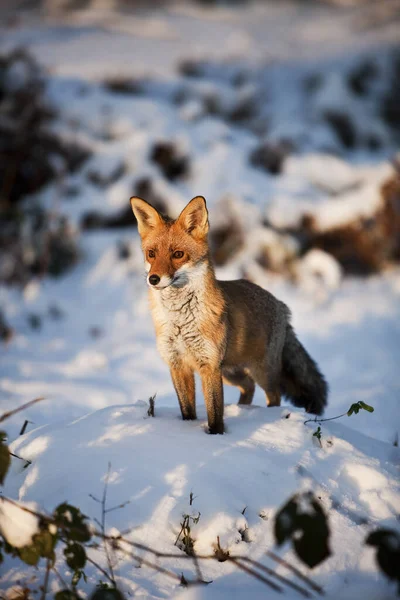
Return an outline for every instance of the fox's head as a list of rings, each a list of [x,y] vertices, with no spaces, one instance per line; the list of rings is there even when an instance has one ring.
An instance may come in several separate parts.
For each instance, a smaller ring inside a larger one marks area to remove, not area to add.
[[[209,227],[208,216],[205,199],[201,196],[197,196],[190,201],[175,221],[161,214],[152,206],[138,197],[131,198],[131,206],[138,223],[138,228],[141,239],[147,273],[147,281],[150,286],[160,290],[171,286],[179,288],[183,287],[198,275],[208,257],[208,248],[207,235]]]

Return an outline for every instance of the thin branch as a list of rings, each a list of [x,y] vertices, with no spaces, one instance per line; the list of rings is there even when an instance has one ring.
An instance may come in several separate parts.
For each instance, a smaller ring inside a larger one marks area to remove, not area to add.
[[[20,509],[21,510],[38,518],[39,520],[44,521],[49,524],[53,524],[60,529],[64,531],[65,530],[72,532],[76,531],[78,532],[82,531],[78,528],[74,528],[69,525],[64,524],[58,520],[51,516],[41,513],[15,501],[8,497],[1,495],[0,497],[0,501],[5,501]]]
[[[122,552],[127,556],[128,556],[139,563],[149,567],[155,570],[168,576],[176,581],[181,582],[181,577],[174,572],[167,569],[149,561],[139,556],[138,556],[127,550],[122,548],[117,548]]]
[[[316,416],[315,418],[304,421],[304,425],[310,422],[314,422],[318,423],[325,422],[338,419],[343,417],[347,415],[348,413],[348,411],[346,411],[346,412],[337,416],[329,418],[319,418]]]
[[[159,552],[143,544],[135,542],[119,537],[112,538],[117,542],[122,542],[143,551],[149,552],[158,558],[164,558],[190,560],[194,561],[201,560],[217,560],[214,554],[212,555],[198,555],[190,556],[183,554]],[[225,561],[230,561],[236,564],[239,559],[250,564],[254,569],[258,569],[267,573],[279,579],[284,583],[300,592],[304,597],[310,597],[308,591],[270,569],[261,563],[245,557],[237,556],[238,557],[228,556]],[[315,585],[314,589],[317,591],[322,592],[321,588]],[[124,551],[119,545],[118,549]],[[202,577],[199,579],[204,582]]]
[[[26,459],[9,451],[9,454],[14,457],[20,460],[22,460],[26,462],[26,465],[23,467],[25,468],[31,464],[32,464],[32,461],[28,459]]]
[[[106,514],[115,510],[123,508],[131,502],[132,501],[128,500],[121,504],[110,508],[105,510],[105,512]]]
[[[101,566],[88,556],[86,556],[86,560],[92,564],[114,585],[115,585],[115,582],[110,576],[105,569],[104,570]]]
[[[48,588],[49,578],[51,567],[51,562],[49,558],[47,559],[45,577],[43,587],[42,589],[41,600],[45,600]]]
[[[227,560],[228,560],[237,566],[241,570],[254,577],[260,581],[264,583],[279,593],[283,593],[283,588],[282,588],[273,582],[269,579],[258,573],[254,570],[240,563],[238,559],[230,556]]]
[[[197,557],[195,553],[192,558],[193,558],[193,561],[194,565],[197,575],[198,580],[205,584],[211,583],[211,581],[209,582],[205,581],[201,571],[200,565]]]
[[[64,589],[68,589],[69,591],[69,587],[68,585],[63,578],[59,572],[54,565],[52,569],[56,575],[61,583]]]
[[[121,535],[115,536],[107,535],[101,531],[93,530],[92,535],[103,540],[108,551],[107,543],[109,542],[115,550],[121,552],[144,565],[168,576],[176,581],[180,582],[182,578],[174,572],[158,565],[131,552],[119,544],[125,544],[143,552],[147,552],[157,558],[188,560],[192,561],[198,575],[198,579],[190,583],[210,583],[203,580],[197,561],[202,560],[217,560],[215,554],[190,556],[183,553],[171,553],[158,551],[144,544],[126,539]],[[233,563],[238,568],[273,588],[277,591],[282,592],[282,588],[266,577],[257,572],[257,569],[279,579],[284,583],[300,592],[306,597],[308,592],[291,581],[276,573],[271,569],[260,563],[246,557],[236,556],[227,556],[226,560]],[[323,594],[323,590],[299,571],[271,552],[267,551],[267,555],[277,562],[285,566],[299,577],[318,593]],[[57,522],[52,518],[27,507],[9,498],[2,496],[0,500],[4,500],[26,512],[50,523],[54,523],[62,529],[63,525]],[[110,570],[111,576],[99,565],[88,557],[88,561],[101,571],[114,586],[115,584],[114,573]],[[242,564],[246,562],[249,566]]]
[[[178,542],[185,527],[186,523],[186,517],[185,515],[182,525],[181,523],[181,528],[179,533],[175,541],[174,546],[176,546]]]
[[[292,572],[303,581],[309,585],[312,589],[322,595],[324,595],[324,590],[312,580],[305,575],[298,569],[279,556],[270,551],[266,550],[266,555],[279,564],[285,567]]]
[[[108,463],[108,468],[106,476],[101,505],[102,505],[102,509],[101,530],[104,537],[105,535],[106,507],[107,492],[111,467],[111,463]],[[110,572],[111,580],[114,586],[116,586],[111,558],[109,551],[107,540],[103,537],[105,552],[109,570]]]
[[[26,428],[28,424],[32,424],[34,422],[27,420],[25,420],[23,425],[20,430],[19,435],[23,435],[25,432]]]
[[[283,576],[276,572],[272,569],[266,566],[261,564],[257,564],[257,568],[271,576],[276,578],[283,583],[290,587],[294,589],[307,598],[311,598],[312,597],[309,591],[305,589]],[[237,561],[238,560],[248,563],[253,564],[253,561],[247,557],[238,557]]]
[[[15,409],[4,413],[0,416],[0,423],[13,416],[19,412],[26,409],[30,407],[36,403],[41,401],[45,399],[44,397],[40,397],[26,403]]]
[[[95,501],[99,503],[101,503],[101,500],[100,500],[93,495],[94,494],[89,494],[89,497],[93,499]]]
[[[5,501],[15,506],[20,509],[24,512],[28,513],[40,519],[43,519],[51,523],[55,520],[48,516],[38,512],[9,498],[5,496],[1,496],[0,501]]]

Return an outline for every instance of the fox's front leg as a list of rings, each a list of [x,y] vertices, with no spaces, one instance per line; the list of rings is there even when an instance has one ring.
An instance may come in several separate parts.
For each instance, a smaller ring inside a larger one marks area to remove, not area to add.
[[[194,371],[182,363],[180,363],[170,366],[171,377],[177,394],[180,406],[182,417],[185,420],[196,420],[195,385]]]
[[[210,434],[223,434],[224,432],[223,416],[224,406],[223,392],[222,375],[221,369],[209,366],[205,366],[200,369],[200,374],[202,383],[202,387],[207,411],[209,431]]]

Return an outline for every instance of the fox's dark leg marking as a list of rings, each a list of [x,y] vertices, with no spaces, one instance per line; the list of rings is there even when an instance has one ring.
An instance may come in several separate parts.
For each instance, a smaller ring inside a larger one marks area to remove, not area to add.
[[[183,362],[178,365],[170,366],[171,377],[178,397],[183,420],[192,420],[196,419],[195,387],[194,371],[186,366]]]
[[[252,378],[247,374],[245,372],[238,369],[239,370],[223,370],[223,380],[230,385],[238,387],[241,393],[238,404],[246,405],[250,405],[252,402],[255,390],[255,384]]]

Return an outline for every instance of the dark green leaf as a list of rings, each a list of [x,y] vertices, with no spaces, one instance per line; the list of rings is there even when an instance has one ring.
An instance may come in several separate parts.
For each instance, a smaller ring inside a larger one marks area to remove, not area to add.
[[[296,552],[299,557],[309,568],[313,568],[328,558],[331,553],[329,546],[329,537],[330,533],[326,516],[320,504],[313,498],[310,501],[312,509],[311,515],[308,513],[299,515],[300,536],[295,538],[293,542]]]
[[[68,544],[64,550],[64,554],[66,558],[67,565],[72,569],[75,570],[84,568],[86,561],[86,554],[85,550],[83,546],[77,543]]]
[[[55,554],[54,549],[57,541],[57,537],[51,534],[47,528],[47,527],[33,536],[31,544],[22,548],[18,549],[18,555],[24,562],[30,565],[37,565],[41,557],[47,558],[54,562],[55,558]]]
[[[121,591],[114,587],[98,587],[92,595],[90,600],[125,600],[125,598]]]
[[[347,413],[348,416],[351,416],[354,412],[354,414],[358,414],[361,409],[365,410],[371,413],[374,412],[374,408],[371,406],[362,401],[359,401],[359,402],[352,404],[349,409]]]
[[[324,561],[330,554],[329,541],[330,532],[326,515],[321,505],[311,493],[304,493],[293,496],[289,501],[278,513],[276,517],[274,527],[275,539],[279,545],[290,539],[298,557],[311,568],[312,568]]]
[[[55,557],[54,549],[57,542],[57,537],[51,534],[47,528],[36,534],[33,538],[33,544],[37,549],[41,557],[48,558],[54,561]]]
[[[354,414],[358,414],[358,413],[360,409],[359,403],[353,403],[350,407],[347,413],[348,416],[351,416],[354,412]]]
[[[359,404],[361,408],[371,413],[374,412],[374,408],[371,406],[367,404],[362,401],[360,401]]]
[[[309,568],[313,568],[328,558],[331,553],[327,541],[323,538],[318,538],[317,536],[309,535],[303,535],[303,536],[293,541],[294,547],[297,555]]]
[[[11,461],[10,454],[7,445],[4,443],[7,438],[5,432],[1,431],[0,434],[0,485],[3,485],[4,481],[10,465]]]
[[[321,441],[322,433],[321,427],[319,425],[317,429],[313,434],[313,437],[315,437],[320,441]]]
[[[67,589],[58,592],[54,595],[55,600],[80,600],[78,594],[74,592]]]
[[[380,568],[390,579],[394,579],[400,582],[400,535],[397,531],[389,529],[379,529],[368,536],[366,540],[366,544],[377,548],[376,559]]]
[[[38,549],[35,545],[29,545],[19,549],[19,555],[22,561],[31,566],[36,566],[39,561],[40,557]]]
[[[274,533],[277,544],[282,545],[286,540],[292,536],[296,528],[297,508],[297,496],[295,495],[280,509],[276,516],[274,524]]]
[[[70,540],[80,542],[88,542],[92,536],[86,523],[87,517],[81,513],[79,509],[67,503],[63,503],[57,507],[54,512],[54,517],[57,523],[63,530],[65,536]]]
[[[386,541],[389,535],[393,534],[397,535],[397,533],[390,529],[382,528],[370,533],[365,542],[368,545],[375,546],[377,547]]]

